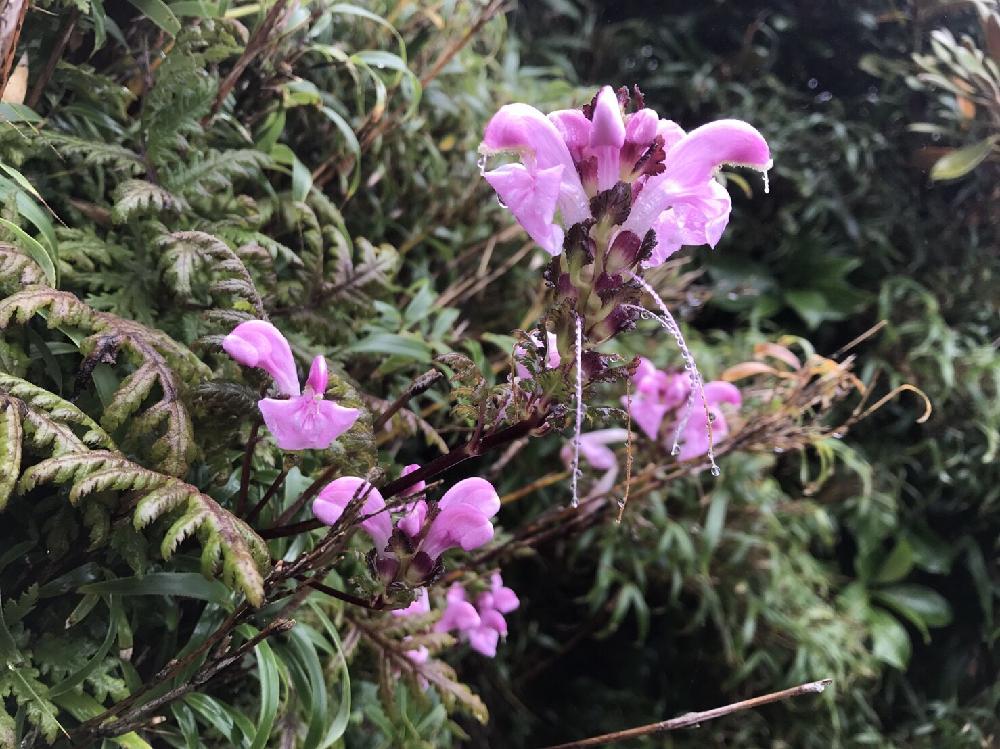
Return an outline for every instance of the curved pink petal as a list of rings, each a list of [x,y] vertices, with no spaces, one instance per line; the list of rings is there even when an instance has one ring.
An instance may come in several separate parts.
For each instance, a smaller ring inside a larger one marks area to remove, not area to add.
[[[406,656],[412,661],[417,664],[424,664],[429,660],[430,656],[429,649],[425,646],[420,646],[419,648],[406,651]],[[428,686],[422,685],[425,690]]]
[[[493,606],[502,613],[508,613],[518,608],[520,604],[519,600],[515,592],[511,588],[504,586],[500,573],[494,573],[491,578],[491,591],[493,598]]]
[[[438,503],[438,507],[442,510],[458,505],[468,505],[473,507],[481,514],[488,518],[496,514],[500,508],[500,498],[492,484],[484,479],[472,476],[457,483],[448,490]]]
[[[498,631],[490,627],[478,627],[464,632],[472,649],[484,656],[489,657],[495,657],[499,641],[500,635]]]
[[[427,503],[423,500],[419,500],[411,505],[404,517],[397,522],[397,527],[405,533],[411,538],[416,538],[419,534],[425,522],[428,510]]]
[[[620,428],[599,430],[583,434],[580,438],[580,451],[590,465],[599,470],[607,470],[617,466],[617,460],[614,453],[607,445],[613,442],[624,442],[628,435],[627,430]]]
[[[391,610],[392,615],[398,617],[405,617],[426,614],[430,612],[430,605],[428,592],[426,588],[420,588],[413,602],[408,606],[404,608]]]
[[[474,606],[466,601],[449,598],[448,603],[440,619],[435,623],[434,632],[444,632],[456,630],[460,632],[475,628],[480,626],[480,617]]]
[[[766,142],[757,130],[745,122],[734,120],[720,120],[700,127],[680,139],[667,151],[664,172],[648,180],[634,202],[631,212],[623,227],[642,236],[666,209],[689,197],[704,197],[707,183],[713,176],[716,169],[723,164],[740,164],[763,170],[771,167],[770,153]]]
[[[507,164],[489,172],[485,172],[483,176],[495,190],[500,199],[533,240],[551,255],[557,255],[561,252],[564,233],[562,228],[554,223],[554,217],[560,193],[561,177],[565,167],[557,165],[550,168],[533,171],[520,164]]]
[[[406,490],[399,496],[406,496],[422,492],[426,487],[426,482],[422,480],[416,483]],[[410,474],[417,470],[421,467],[420,464],[407,464],[402,470],[400,476],[401,478]]]
[[[252,320],[241,323],[223,339],[222,348],[235,360],[245,366],[262,368],[273,378],[280,392],[286,395],[295,396],[301,392],[293,356],[287,340],[275,326],[263,320]]]
[[[358,409],[346,408],[307,394],[283,400],[267,398],[258,402],[265,424],[274,436],[278,446],[285,450],[324,449],[330,447],[334,440],[351,427],[361,413]]]
[[[578,109],[559,110],[549,113],[547,116],[559,132],[574,158],[578,157],[580,152],[590,141],[591,121]]]
[[[383,497],[377,489],[359,477],[341,477],[327,484],[319,493],[313,504],[313,513],[319,520],[328,525],[332,525],[337,522],[350,502],[356,497],[366,497],[360,512],[361,516],[371,515],[361,522],[361,526],[371,538],[380,554],[385,549],[392,532],[392,524]]]
[[[316,356],[312,362],[306,384],[310,388],[314,394],[322,395],[325,394],[328,382],[328,367],[325,357],[321,356]]]
[[[611,86],[603,86],[599,92],[594,103],[592,115],[592,124],[589,145],[593,147],[608,147],[619,148],[624,144],[626,135],[626,128],[618,98]]]
[[[731,207],[731,199],[725,188],[712,178],[694,194],[680,198],[657,218],[652,227],[656,233],[657,243],[651,255],[642,265],[647,268],[659,265],[685,245],[708,245],[714,248],[720,239],[728,223]]]
[[[493,629],[502,637],[506,636],[508,632],[507,622],[499,610],[493,609],[480,612],[480,618],[483,626]]]
[[[559,206],[565,226],[572,225],[589,216],[589,200],[582,186],[571,155],[561,133],[553,123],[535,108],[522,103],[504,105],[491,119],[486,128],[480,151],[486,155],[502,151],[518,151],[531,171],[549,169],[556,166],[562,166]]]
[[[636,371],[632,378],[633,382],[641,388],[642,386],[642,382],[645,378],[653,376],[658,371],[655,365],[646,357],[640,357]]]
[[[625,128],[625,141],[632,143],[646,145],[652,142],[656,136],[659,123],[657,113],[651,109],[645,108],[628,115]]]
[[[678,460],[685,461],[704,455],[708,452],[709,444],[708,429],[703,419],[697,419],[693,414],[683,431]],[[717,444],[728,436],[729,429],[724,415],[717,406],[710,406],[709,411],[712,416],[712,445]]]
[[[432,559],[436,559],[449,549],[459,547],[466,551],[470,551],[481,546],[491,540],[494,534],[493,526],[488,516],[471,504],[456,504],[441,510],[431,523],[420,549]]]
[[[665,417],[670,407],[649,398],[632,397],[630,412],[632,419],[649,439],[655,440]],[[628,402],[623,398],[623,404]]]
[[[752,126],[740,120],[718,120],[697,128],[673,145],[667,153],[665,179],[687,188],[697,188],[712,176],[716,169],[723,164],[731,164],[747,166],[760,170],[768,169],[772,163],[768,146],[762,135]]]
[[[686,135],[685,131],[675,122],[670,120],[662,119],[657,123],[656,135],[664,139],[664,148],[668,150]]]
[[[742,404],[742,396],[738,388],[730,382],[722,381],[712,381],[704,385],[704,391],[707,402],[711,405],[722,403],[728,403],[738,407]]]

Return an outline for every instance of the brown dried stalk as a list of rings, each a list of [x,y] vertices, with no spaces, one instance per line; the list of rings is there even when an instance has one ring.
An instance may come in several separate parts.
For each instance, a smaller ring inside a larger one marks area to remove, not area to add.
[[[834,682],[830,677],[784,690],[763,695],[701,712],[691,712],[676,718],[607,734],[547,747],[544,749],[580,749],[587,747],[600,746],[625,740],[690,727],[697,727],[702,723],[735,713],[803,695],[821,693]]]

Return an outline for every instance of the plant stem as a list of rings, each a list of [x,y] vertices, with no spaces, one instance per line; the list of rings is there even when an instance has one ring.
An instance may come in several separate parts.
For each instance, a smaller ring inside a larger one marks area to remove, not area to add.
[[[509,427],[486,435],[480,438],[475,437],[466,444],[439,457],[418,469],[387,484],[381,491],[384,498],[388,499],[406,490],[420,481],[428,480],[468,459],[478,456],[487,451],[507,444],[523,437],[543,426],[549,414],[548,406],[543,405],[539,410],[527,418]],[[279,525],[273,528],[261,531],[260,535],[266,539],[285,537],[320,528],[323,524],[317,520],[310,520],[288,525]],[[324,471],[303,494],[304,500],[300,497],[300,506],[317,494],[323,485],[332,479],[337,470],[334,465]]]
[[[244,514],[248,498],[251,469],[254,449],[258,440],[259,431],[263,421],[258,417],[254,422],[245,450],[242,465],[241,477],[239,493],[235,510],[235,514],[241,518]]]
[[[696,727],[700,724],[723,716],[806,694],[820,694],[834,681],[828,678],[800,685],[789,689],[767,694],[705,711],[688,713],[677,718],[561,744],[547,747],[544,749],[579,749],[585,747],[593,747],[687,727]]]

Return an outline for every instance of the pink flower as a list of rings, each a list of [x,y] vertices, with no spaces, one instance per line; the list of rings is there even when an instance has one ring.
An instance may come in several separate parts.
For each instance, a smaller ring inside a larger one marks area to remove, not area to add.
[[[322,489],[313,503],[313,513],[324,524],[332,526],[337,522],[350,502],[357,497],[367,497],[360,511],[360,515],[365,518],[360,524],[372,540],[379,556],[384,556],[392,531],[392,522],[383,497],[376,488],[361,478],[353,477],[341,477],[328,484]]]
[[[690,381],[683,373],[670,373],[657,369],[647,358],[640,358],[640,362],[632,380],[637,389],[631,398],[630,414],[632,418],[649,439],[655,440],[667,413],[687,401],[690,391]],[[622,403],[628,407],[629,399],[623,396]]]
[[[438,502],[438,513],[432,521],[420,548],[433,561],[449,549],[459,547],[467,551],[477,548],[493,538],[493,526],[490,519],[500,510],[500,499],[493,486],[483,478],[467,478],[454,485]]]
[[[547,331],[545,349],[545,367],[550,370],[560,367],[561,357],[558,348],[558,341],[555,332]],[[522,380],[531,379],[531,374],[522,362],[527,353],[522,345],[516,345],[513,352],[516,377]],[[530,340],[539,351],[543,348],[537,332],[531,331]]]
[[[449,589],[446,595],[446,607],[441,618],[435,623],[434,632],[446,632],[456,630],[461,632],[478,627],[480,623],[479,613],[468,601],[463,587],[455,582]]]
[[[421,499],[403,506],[404,516],[397,522],[397,526],[411,538],[416,538],[423,526],[428,512],[427,502]],[[424,481],[420,481],[403,492],[401,496],[409,496],[423,491],[427,485]],[[401,473],[401,478],[419,469],[419,464],[411,464],[404,467]]]
[[[328,448],[334,440],[353,425],[360,413],[357,409],[343,407],[324,399],[329,377],[325,357],[318,356],[313,360],[304,391],[300,390],[296,369],[289,344],[282,334],[270,322],[254,320],[239,324],[223,341],[223,349],[238,362],[246,366],[262,368],[273,378],[278,389],[287,399],[265,398],[257,402],[265,422],[281,449],[291,450]]]
[[[602,476],[591,488],[589,494],[594,495],[604,494],[613,487],[619,470],[619,465],[614,452],[608,445],[615,442],[625,442],[628,437],[628,430],[621,428],[614,428],[585,433],[580,436],[580,453],[584,460],[594,468],[605,472]],[[566,442],[561,451],[561,456],[566,466],[571,466],[573,457],[573,442]]]
[[[431,609],[427,588],[421,587],[413,602],[407,607],[400,609],[395,609],[390,612],[393,616],[400,617],[417,616],[429,613]]]
[[[620,228],[641,239],[652,229],[657,244],[644,267],[659,265],[682,245],[707,244],[714,247],[726,226],[731,208],[728,193],[713,177],[722,164],[739,164],[766,171],[771,165],[769,149],[761,134],[745,122],[721,119],[686,134],[674,122],[663,120],[637,96],[637,110],[623,115],[623,102],[628,102],[628,94],[605,85],[583,110],[560,110],[547,116],[527,104],[504,105],[488,123],[480,150],[485,157],[501,152],[517,154],[521,163],[504,165],[483,174],[528,234],[550,254],[559,256],[567,229],[591,217],[590,198],[623,182],[631,184],[632,206]]]
[[[728,436],[729,428],[723,412],[719,406],[723,403],[728,403],[738,408],[742,401],[740,391],[730,383],[722,381],[714,381],[705,384],[704,389],[712,420],[712,442],[713,446]],[[695,458],[707,454],[709,447],[708,429],[704,421],[691,417],[687,422],[681,435],[678,460],[683,461]]]

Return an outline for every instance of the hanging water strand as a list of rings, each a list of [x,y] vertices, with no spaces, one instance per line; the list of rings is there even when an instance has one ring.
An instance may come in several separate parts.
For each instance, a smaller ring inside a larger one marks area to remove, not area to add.
[[[575,358],[576,380],[575,385],[576,407],[576,416],[573,443],[573,460],[571,468],[572,506],[577,507],[579,502],[578,495],[578,485],[582,426],[583,412],[582,338],[582,317],[577,313],[575,321]]]
[[[692,389],[692,394],[688,401],[693,399],[695,392],[700,397],[705,415],[705,425],[708,437],[708,445],[707,456],[712,474],[717,477],[721,472],[715,460],[713,445],[714,438],[712,424],[713,418],[705,395],[702,378],[692,354],[675,319],[657,292],[642,278],[636,274],[631,275],[653,300],[661,312],[663,317],[656,316],[662,327],[672,334],[676,341],[684,363]],[[686,423],[685,418],[687,413],[690,409],[686,407],[685,412],[682,416],[682,422]],[[675,436],[675,447],[678,442]]]

